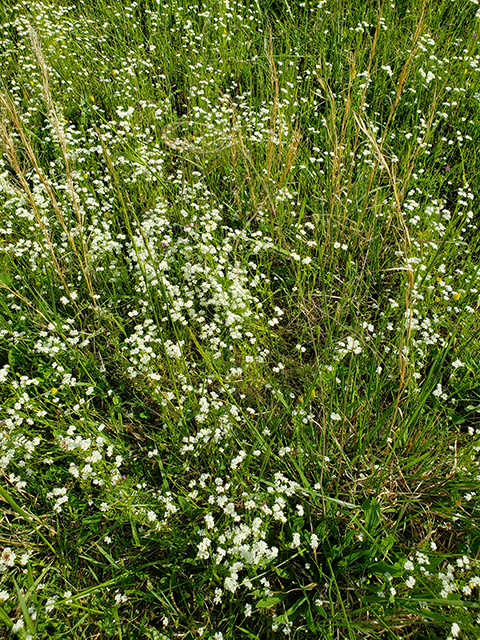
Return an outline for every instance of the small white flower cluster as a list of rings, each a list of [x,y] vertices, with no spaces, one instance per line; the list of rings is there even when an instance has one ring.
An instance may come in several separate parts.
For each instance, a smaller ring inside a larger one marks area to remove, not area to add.
[[[203,474],[197,483],[191,483],[191,489],[196,484],[195,499],[199,500],[201,495],[206,497],[210,509],[204,516],[206,528],[198,530],[197,558],[221,566],[224,574],[223,590],[217,588],[216,599],[220,601],[223,591],[234,593],[242,585],[251,585],[250,579],[240,577],[240,572],[247,572],[251,577],[258,567],[264,567],[275,559],[279,552],[278,547],[269,545],[266,541],[270,521],[287,522],[288,498],[293,496],[299,489],[298,484],[277,472],[271,486],[267,487],[267,493],[261,494],[243,492],[243,505],[233,503],[227,494],[234,496],[238,491],[232,480],[226,482],[221,478]],[[294,533],[293,542],[294,547],[301,545],[300,534]],[[318,544],[318,538],[312,536],[311,541],[312,547]],[[303,512],[303,507],[297,504],[297,513]],[[213,507],[217,509],[218,516],[212,512]]]
[[[0,556],[0,572],[6,570],[6,568],[14,566],[17,556],[13,550],[9,547],[5,547],[2,552]]]
[[[439,382],[436,387],[435,390],[432,391],[432,395],[438,398],[443,400],[447,400],[448,398],[447,394],[444,391],[443,393],[442,384]]]
[[[184,341],[179,341],[181,342],[177,344],[169,340],[164,341],[164,346],[167,356],[172,358],[179,359],[182,357],[182,353],[181,348],[184,344]]]
[[[336,360],[340,360],[344,358],[348,353],[357,354],[362,353],[362,348],[360,342],[356,339],[351,336],[349,336],[344,340],[337,342],[337,351],[335,355]]]
[[[49,492],[46,494],[47,499],[55,499],[54,506],[53,504],[53,509],[56,513],[60,513],[63,509],[63,505],[69,500],[66,487],[58,487]]]

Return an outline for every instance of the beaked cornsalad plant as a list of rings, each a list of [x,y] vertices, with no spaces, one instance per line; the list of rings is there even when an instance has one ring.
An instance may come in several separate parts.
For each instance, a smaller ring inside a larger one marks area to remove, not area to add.
[[[271,1],[103,0],[7,0],[0,4],[0,396],[0,636],[26,638],[396,638],[480,638],[479,490],[480,414],[479,311],[480,301],[479,189],[480,7],[477,0],[387,0],[379,3]]]

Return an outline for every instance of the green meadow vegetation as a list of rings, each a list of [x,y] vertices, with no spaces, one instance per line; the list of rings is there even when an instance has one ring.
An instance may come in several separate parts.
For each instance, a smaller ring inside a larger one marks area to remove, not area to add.
[[[0,14],[0,638],[203,640],[289,639],[480,639],[480,208],[480,3],[476,0],[314,0],[2,0]]]

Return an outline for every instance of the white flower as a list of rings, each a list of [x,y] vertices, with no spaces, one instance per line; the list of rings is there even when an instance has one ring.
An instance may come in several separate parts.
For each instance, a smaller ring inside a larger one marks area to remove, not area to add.
[[[245,459],[247,455],[242,449],[239,453],[239,455],[234,458],[233,459],[230,466],[231,466],[232,471],[233,470],[237,469],[239,465],[241,465],[244,459]]]
[[[206,523],[207,529],[211,529],[214,527],[215,523],[214,519],[211,513],[207,513],[204,518]]]
[[[10,567],[14,566],[16,557],[17,557],[10,547],[5,547],[0,557],[0,562],[5,565],[5,566]]]
[[[118,591],[115,594],[115,604],[117,605],[127,602],[128,599],[126,595],[121,593],[122,592]]]
[[[409,576],[407,580],[406,581],[406,586],[411,589],[412,588],[413,588],[416,582],[415,578],[413,576]]]
[[[417,562],[421,565],[428,564],[426,565],[430,564],[430,562],[428,558],[425,554],[418,551],[416,551],[416,558]]]
[[[291,543],[292,548],[298,547],[301,543],[300,533],[296,532],[293,535],[292,545]]]
[[[442,384],[440,383],[438,383],[436,389],[431,393],[435,396],[438,397],[442,395]]]
[[[204,537],[201,541],[198,546],[198,550],[197,557],[203,559],[208,559],[209,555],[208,548],[209,548],[211,544],[211,540],[208,538]]]
[[[341,419],[341,415],[337,413],[333,412],[332,412],[330,416],[331,420],[336,421],[340,421]]]
[[[49,598],[46,603],[46,605],[45,609],[47,613],[49,613],[54,609],[55,601],[56,603],[56,598]]]
[[[405,570],[409,571],[413,571],[414,570],[414,566],[412,562],[409,560],[407,560],[404,565]]]
[[[180,359],[182,356],[181,350],[179,345],[174,343],[170,340],[168,340],[164,342],[165,350],[168,356],[176,359]]]
[[[459,637],[460,633],[460,626],[456,623],[454,622],[452,625],[450,634],[451,632],[452,637],[456,638]]]
[[[4,382],[6,379],[8,375],[8,371],[10,367],[7,363],[0,371],[0,382]]]
[[[6,590],[2,590],[1,592],[0,590],[0,601],[4,602],[9,599],[10,596]]]
[[[17,633],[19,630],[24,628],[24,622],[23,618],[20,618],[11,628],[11,632],[13,633]]]

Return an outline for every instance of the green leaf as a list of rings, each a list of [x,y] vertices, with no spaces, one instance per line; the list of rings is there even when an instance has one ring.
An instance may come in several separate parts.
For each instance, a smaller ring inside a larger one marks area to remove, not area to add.
[[[475,406],[473,405],[468,405],[466,408],[466,410],[471,411],[480,412],[480,405]]]
[[[414,615],[418,615],[420,611],[422,617],[426,618],[440,622],[445,622],[445,614],[438,613],[433,611],[417,607],[410,607],[406,606],[405,609],[410,612]]]
[[[115,636],[116,630],[116,626],[114,622],[114,616],[110,613],[105,615],[102,620],[99,620],[97,624],[106,637],[111,637]]]
[[[382,552],[382,553],[386,554],[393,546],[395,542],[395,537],[391,534],[389,534],[383,538],[380,542],[380,548]]]
[[[286,611],[285,610],[285,615],[289,618],[294,613],[298,610],[305,601],[308,601],[308,596],[303,596],[305,597],[301,598],[295,603]]]
[[[145,637],[149,640],[169,640],[169,637],[157,630],[152,627],[145,629],[144,633]]]
[[[384,577],[384,574],[388,572],[394,577],[401,576],[404,570],[400,563],[391,564],[384,562],[378,562],[369,566],[368,569],[369,572],[378,576]]]
[[[8,615],[5,611],[1,605],[0,608],[0,621],[4,624],[6,625],[7,629],[10,629],[13,625],[13,623]]]
[[[34,623],[29,613],[27,604],[23,595],[14,577],[13,580],[22,611],[23,617],[27,626],[28,630],[30,634],[35,635],[36,631]]]
[[[286,579],[291,579],[292,577],[291,573],[281,567],[275,567],[274,569],[276,574],[280,577]]]
[[[135,521],[134,522],[133,516],[130,516],[130,521],[133,539],[136,546],[141,546],[141,543],[138,534]]]
[[[365,515],[365,529],[370,533],[374,531],[380,522],[380,507],[377,501],[373,498],[370,502],[367,498],[362,505]]]
[[[427,597],[422,599],[419,601],[424,602],[428,605],[437,605],[452,606],[466,608],[471,608],[476,609],[480,608],[480,604],[456,599],[429,598]],[[408,600],[411,602],[411,599]]]
[[[191,510],[192,506],[191,502],[187,500],[184,496],[179,495],[178,494],[177,499],[179,505],[183,511],[183,512],[188,514]]]
[[[280,603],[284,598],[284,596],[273,596],[262,599],[258,602],[257,603],[257,607],[260,608],[269,608],[274,606]]]
[[[0,272],[0,282],[7,286],[11,288],[12,286],[12,280],[8,273],[2,272]]]
[[[314,622],[313,615],[311,609],[309,601],[305,610],[305,614],[307,625],[310,631],[314,633],[316,630],[316,626]]]
[[[113,558],[110,554],[97,543],[95,545],[100,553],[109,561],[111,565],[120,570],[123,571],[123,569]]]

